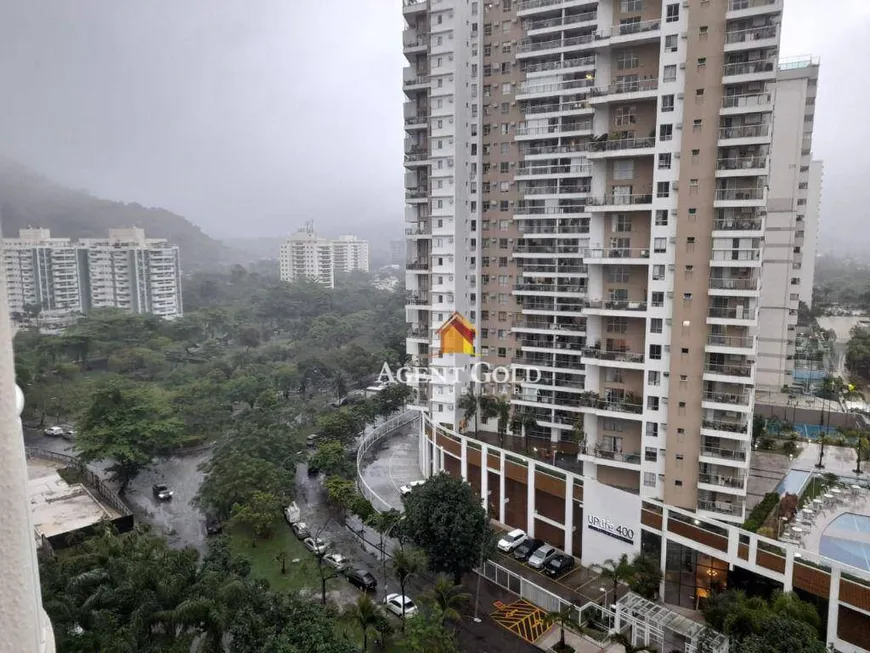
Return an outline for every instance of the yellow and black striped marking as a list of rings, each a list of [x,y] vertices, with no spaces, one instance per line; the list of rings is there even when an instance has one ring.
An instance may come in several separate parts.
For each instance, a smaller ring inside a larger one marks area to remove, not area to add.
[[[497,605],[498,609],[490,615],[493,620],[530,643],[534,644],[546,631],[548,627],[544,618],[545,614],[541,609],[526,601],[521,600],[508,605]]]

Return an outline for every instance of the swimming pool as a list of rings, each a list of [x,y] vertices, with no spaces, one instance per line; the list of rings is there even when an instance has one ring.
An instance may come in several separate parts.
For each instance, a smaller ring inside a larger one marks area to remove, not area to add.
[[[775,488],[775,492],[782,496],[788,493],[800,496],[811,474],[809,471],[791,470]]]
[[[838,431],[835,427],[825,426],[815,424],[801,423],[793,423],[793,428],[799,437],[805,438],[811,440],[817,440],[823,434],[834,434]],[[767,427],[770,434],[775,436],[780,434],[780,429],[774,422]]]
[[[851,513],[847,513],[839,516],[826,527],[820,539],[820,554],[861,569],[870,570],[870,516]]]

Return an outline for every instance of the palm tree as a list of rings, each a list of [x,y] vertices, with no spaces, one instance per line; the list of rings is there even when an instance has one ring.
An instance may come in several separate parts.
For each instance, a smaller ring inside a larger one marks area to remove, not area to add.
[[[346,618],[358,626],[362,632],[363,641],[361,650],[364,653],[368,650],[368,638],[369,634],[376,630],[379,620],[379,608],[368,595],[364,594],[358,598],[356,602],[348,607],[345,613]]]
[[[429,593],[429,597],[440,610],[443,626],[448,620],[457,621],[461,619],[461,615],[459,609],[470,599],[470,595],[463,591],[462,587],[451,582],[450,578],[440,574],[436,583]]]
[[[653,647],[646,645],[637,646],[633,645],[629,637],[621,633],[615,633],[609,637],[609,641],[620,645],[624,648],[624,653],[640,653],[644,652],[653,653],[657,653],[657,649]]]
[[[503,397],[499,397],[494,400],[493,409],[497,418],[497,430],[500,443],[503,444],[510,420],[510,414],[511,410],[509,401]]]
[[[338,371],[333,378],[333,386],[337,400],[341,401],[347,394],[347,383],[344,374],[340,371]]]
[[[818,442],[820,446],[819,459],[818,463],[815,466],[820,469],[824,469],[823,461],[825,450],[825,446],[831,443],[830,437],[826,434],[823,434],[819,437]]]
[[[862,473],[861,467],[862,455],[866,457],[870,443],[866,437],[859,435],[855,441],[854,446],[853,444],[857,457],[857,468],[854,470],[857,475]]]
[[[616,561],[609,559],[605,560],[601,565],[593,565],[593,570],[599,573],[602,578],[613,581],[614,597],[616,603],[618,586],[622,582],[627,582],[632,578],[634,571],[626,553],[624,554]]]
[[[393,566],[396,576],[400,583],[401,595],[405,597],[405,591],[406,583],[409,577],[419,572],[423,567],[423,562],[420,555],[415,551],[401,549],[395,552],[393,559]],[[405,604],[403,600],[402,607],[402,627],[404,632],[405,618]]]
[[[548,625],[558,624],[560,627],[560,640],[556,650],[564,650],[566,646],[565,637],[565,625],[573,621],[574,605],[566,605],[560,610],[547,613],[544,618]]]
[[[522,437],[526,437],[529,430],[537,426],[538,422],[531,410],[523,409],[521,410],[515,411],[511,419],[511,430],[516,433],[518,431],[521,433]]]
[[[471,419],[474,419],[474,428],[475,438],[478,438],[478,422],[477,417],[480,407],[480,397],[474,393],[473,385],[469,385],[466,391],[459,397],[458,406],[462,412],[464,421],[466,422],[466,429]]]

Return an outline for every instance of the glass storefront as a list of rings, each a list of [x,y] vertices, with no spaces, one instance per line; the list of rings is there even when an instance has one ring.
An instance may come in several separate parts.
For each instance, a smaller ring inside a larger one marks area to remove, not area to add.
[[[676,543],[668,541],[666,555],[665,582],[665,602],[683,607],[697,610],[702,608],[705,600],[714,592],[722,592],[727,586],[728,564],[725,562]]]

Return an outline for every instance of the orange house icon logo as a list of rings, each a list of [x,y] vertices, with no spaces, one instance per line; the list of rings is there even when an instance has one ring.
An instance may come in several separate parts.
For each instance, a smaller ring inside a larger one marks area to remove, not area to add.
[[[476,332],[476,328],[460,314],[455,311],[438,330],[441,341],[440,356],[451,354],[474,354],[474,340]]]

